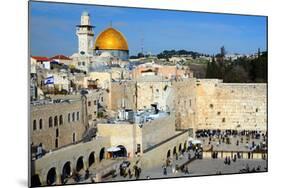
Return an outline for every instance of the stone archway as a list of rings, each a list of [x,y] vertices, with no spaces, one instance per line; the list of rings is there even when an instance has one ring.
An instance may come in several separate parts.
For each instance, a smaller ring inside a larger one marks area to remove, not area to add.
[[[178,152],[181,153],[182,151],[182,144],[180,143]]]
[[[177,154],[177,150],[176,145],[173,149],[173,155],[176,155]]]
[[[167,154],[167,158],[169,158],[171,155],[171,150],[168,150]]]
[[[117,157],[127,157],[127,149],[122,145],[116,146],[121,149],[119,150],[121,151],[116,152]]]
[[[104,159],[105,155],[105,148],[104,147],[100,150],[99,157],[99,161],[102,161]]]
[[[46,181],[48,186],[49,185],[54,185],[56,182],[56,177],[57,179],[56,175],[57,176],[56,172],[56,168],[54,167],[52,168],[48,171]]]
[[[78,158],[76,165],[76,170],[77,172],[81,171],[84,167],[84,165],[83,156],[82,156]]]
[[[62,183],[64,183],[66,179],[67,177],[68,179],[71,175],[71,162],[69,161],[65,163],[62,170]]]
[[[90,153],[88,160],[89,167],[93,164],[95,163],[95,152],[94,151]]]

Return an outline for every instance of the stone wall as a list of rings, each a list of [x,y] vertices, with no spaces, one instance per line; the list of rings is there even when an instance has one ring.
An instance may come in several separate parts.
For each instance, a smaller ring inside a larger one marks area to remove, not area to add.
[[[179,155],[179,148],[184,149],[185,145],[187,148],[187,143],[189,136],[189,132],[182,132],[184,133],[180,134],[172,139],[171,139],[164,143],[158,146],[147,152],[142,155],[142,160],[141,165],[142,163],[142,168],[152,168],[157,166],[164,165],[166,161],[168,153],[170,153],[170,156],[173,156],[173,151],[175,150]]]
[[[145,123],[142,128],[142,149],[145,150],[175,135],[175,118],[174,114],[172,114],[165,117],[159,118],[149,122]]]
[[[140,153],[147,149],[154,146],[159,143],[175,135],[175,126],[174,128],[175,120],[174,115],[170,115],[168,116],[159,118],[145,123],[141,126],[137,124],[132,124],[124,122],[118,122],[114,124],[98,124],[98,135],[104,137],[110,138],[111,145],[116,147],[120,145],[124,146],[126,148],[127,152],[131,157],[133,157],[137,151],[137,146],[139,143],[141,150],[140,148]]]
[[[172,106],[173,111],[175,111],[176,117],[176,125],[175,123],[176,129],[178,129],[195,128],[196,124],[195,120],[196,118],[197,105],[196,104],[196,84],[195,79],[188,79],[184,81],[176,81],[172,82],[173,94],[170,100],[173,102]]]
[[[157,77],[154,77],[154,75],[151,79],[149,75],[148,77],[144,78],[140,78],[137,82],[137,105],[138,109],[143,109],[147,108],[147,109],[151,108],[151,104],[158,104],[158,108],[162,110],[168,110],[169,103],[169,99],[171,94],[171,81]]]
[[[134,157],[137,150],[137,144],[141,144],[141,128],[134,124],[126,123],[120,123],[118,124],[98,124],[98,135],[104,137],[108,137],[110,141],[110,145],[114,147],[120,146],[124,146],[125,147],[127,151],[127,155],[130,157]]]
[[[251,83],[244,83],[240,84],[236,83],[224,83],[220,80],[214,79],[191,79],[188,81],[181,81],[173,84],[175,90],[174,103],[175,109],[177,116],[178,127],[183,129],[187,128],[200,129],[223,129],[260,130],[265,131],[267,126],[267,84]],[[185,104],[188,99],[191,100],[191,107]]]
[[[198,113],[197,118],[198,129],[203,129],[206,127],[210,127],[216,129],[231,129],[260,130],[265,131],[267,123],[267,88],[266,84],[243,84],[221,83],[209,83],[205,84],[203,81],[197,90],[197,104],[198,108],[197,113]]]
[[[134,81],[119,81],[117,82],[112,82],[111,84],[110,95],[111,99],[109,105],[109,109],[112,110],[116,111],[122,107],[124,104],[125,108],[136,110],[136,99],[137,101],[136,92],[136,82]]]

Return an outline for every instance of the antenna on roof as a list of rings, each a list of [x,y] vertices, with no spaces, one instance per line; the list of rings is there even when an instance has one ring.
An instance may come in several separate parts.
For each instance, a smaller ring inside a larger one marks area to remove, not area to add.
[[[144,39],[143,32],[141,32],[141,52],[144,56]]]

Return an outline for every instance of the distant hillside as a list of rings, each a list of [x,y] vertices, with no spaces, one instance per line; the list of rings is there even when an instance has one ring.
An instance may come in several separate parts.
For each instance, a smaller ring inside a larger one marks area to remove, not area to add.
[[[201,56],[205,56],[209,57],[209,55],[207,54],[200,53],[192,51],[182,50],[164,50],[164,51],[158,54],[157,57],[159,59],[165,59],[163,58],[167,59],[171,58],[173,56],[184,56],[182,55],[190,56],[194,59],[199,57]]]

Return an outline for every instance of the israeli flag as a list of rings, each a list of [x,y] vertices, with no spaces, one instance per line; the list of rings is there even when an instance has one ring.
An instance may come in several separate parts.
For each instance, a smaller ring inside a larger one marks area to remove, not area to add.
[[[49,76],[51,77],[47,77],[44,81],[45,86],[46,85],[50,84],[54,84],[54,77],[53,76]]]

